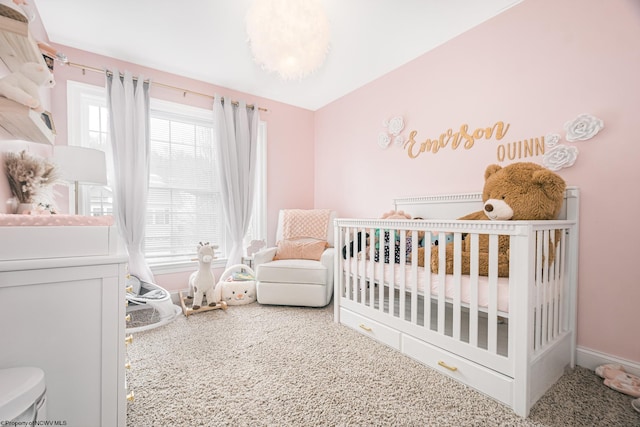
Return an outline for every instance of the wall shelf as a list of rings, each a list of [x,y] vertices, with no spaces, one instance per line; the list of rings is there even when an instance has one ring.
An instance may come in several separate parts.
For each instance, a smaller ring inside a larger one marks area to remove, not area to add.
[[[46,63],[38,46],[31,35],[27,18],[19,12],[5,5],[0,4],[0,59],[12,73],[17,70],[26,62],[37,62],[46,67]],[[50,127],[45,122],[41,114],[25,106],[0,96],[0,126],[7,137],[40,143],[53,144],[54,136],[52,118],[48,116]]]
[[[55,136],[54,132],[50,129],[42,118],[42,114],[24,105],[0,96],[0,125],[8,134],[17,139],[34,142],[49,144],[53,144]]]
[[[18,12],[4,5],[0,5],[0,57],[10,71],[16,71],[24,62],[37,62],[47,66],[40,50],[29,32],[28,23],[25,17]]]

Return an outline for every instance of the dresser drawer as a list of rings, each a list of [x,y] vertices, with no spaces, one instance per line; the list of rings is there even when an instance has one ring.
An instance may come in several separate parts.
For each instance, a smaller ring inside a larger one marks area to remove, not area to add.
[[[341,323],[354,329],[359,332],[393,348],[399,351],[400,347],[400,334],[398,331],[345,309],[341,307],[340,312],[340,319]]]
[[[477,390],[511,407],[513,398],[513,380],[492,370],[450,353],[437,347],[403,334],[401,339],[402,343],[402,352],[412,358]]]

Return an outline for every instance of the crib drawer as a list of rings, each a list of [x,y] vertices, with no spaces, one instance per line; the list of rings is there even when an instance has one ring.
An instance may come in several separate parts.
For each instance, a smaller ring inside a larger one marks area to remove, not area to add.
[[[354,329],[359,332],[393,348],[399,351],[400,347],[400,332],[374,321],[345,309],[341,307],[340,312],[340,319],[341,323]]]
[[[404,334],[402,334],[402,352],[412,358],[433,368],[438,371],[451,377],[507,405],[512,407],[513,379],[461,357],[452,354],[437,347]]]

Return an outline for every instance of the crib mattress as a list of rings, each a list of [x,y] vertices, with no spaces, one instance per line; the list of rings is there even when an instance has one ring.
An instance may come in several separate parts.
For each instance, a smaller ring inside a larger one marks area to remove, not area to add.
[[[387,287],[393,285],[396,290],[401,288],[403,269],[404,275],[405,290],[410,291],[414,285],[413,269],[411,265],[406,265],[360,260],[352,258],[349,263],[349,273],[360,278],[364,277],[367,281],[379,284],[383,282]],[[426,271],[425,267],[417,267],[417,289],[419,294],[424,296],[426,284],[430,283],[431,290],[430,294],[433,299],[438,297],[440,285],[440,274]],[[508,290],[509,278],[500,276],[497,280],[497,311],[504,316],[509,313],[509,294]],[[488,276],[478,276],[478,307],[487,310],[489,306],[489,294],[490,288]],[[465,275],[460,275],[460,300],[462,304],[467,305],[471,303],[471,296],[472,284],[471,276]],[[457,284],[455,276],[449,274],[445,276],[445,297],[448,302],[454,301]]]

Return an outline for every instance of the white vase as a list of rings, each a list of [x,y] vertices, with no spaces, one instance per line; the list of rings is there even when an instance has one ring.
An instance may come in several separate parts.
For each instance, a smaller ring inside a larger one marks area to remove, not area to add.
[[[18,214],[30,214],[35,208],[35,204],[31,203],[19,203],[16,212]]]

